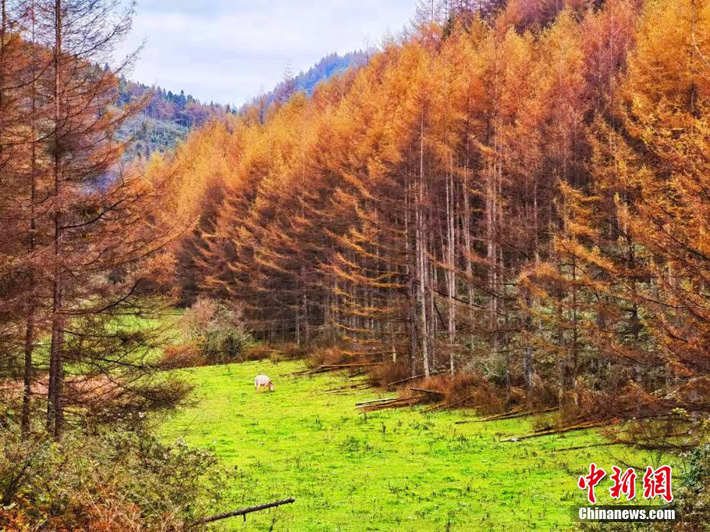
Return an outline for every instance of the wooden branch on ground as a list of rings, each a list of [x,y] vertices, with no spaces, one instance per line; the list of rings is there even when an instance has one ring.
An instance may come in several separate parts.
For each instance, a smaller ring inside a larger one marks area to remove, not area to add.
[[[372,400],[361,402],[356,403],[356,407],[360,407],[373,404],[383,403],[392,401],[397,399],[396,397],[394,398],[385,398]]]
[[[568,451],[581,450],[590,448],[623,445],[625,446],[651,450],[659,450],[659,448],[653,445],[645,446],[644,444],[637,441],[624,441],[619,439],[609,442],[605,442],[586,445],[569,447],[551,450],[554,452],[563,452]],[[688,433],[677,433],[666,436],[666,438],[674,438],[686,436]],[[671,445],[669,446],[661,446],[662,449],[668,448],[669,449],[677,449]]]
[[[361,406],[361,412],[366,412],[402,407],[413,406],[419,403],[423,396],[419,396],[415,397],[395,398],[391,400],[391,401]]]
[[[435,390],[412,387],[409,390],[419,392],[436,395],[441,396],[447,395],[443,392]]]
[[[500,440],[502,442],[516,442],[533,438],[559,434],[575,431],[591,429],[607,425],[611,423],[611,420],[603,422],[595,421],[584,422],[578,425],[555,429],[548,429],[525,435],[517,436]]]
[[[376,365],[380,365],[382,362],[373,361],[368,362],[351,363],[335,364],[326,364],[319,367],[318,369],[335,369],[355,367],[364,367]]]
[[[325,391],[343,391],[352,389],[363,388],[369,388],[370,384],[367,382],[355,382],[357,383],[341,386],[327,390]]]
[[[493,421],[497,420],[505,416],[514,415],[522,411],[522,407],[520,407],[504,413],[495,415],[480,419],[466,420],[458,421],[454,424],[463,424],[484,422]]]
[[[193,526],[198,525],[205,524],[233,517],[259,511],[295,502],[295,498],[290,498],[281,500],[256,506],[249,507],[225,513],[203,518],[197,521]]]
[[[368,362],[335,364],[325,364],[312,369],[310,369],[299,371],[285,375],[283,377],[295,377],[312,375],[345,369],[361,368],[373,366],[382,364],[381,362],[373,361]]]
[[[605,442],[587,445],[569,447],[557,449],[554,449],[550,452],[562,452],[580,450],[591,448],[600,447],[620,445],[627,445],[627,442],[617,441],[611,442]]]
[[[426,408],[426,412],[433,412],[448,408],[453,408],[458,406],[464,403],[469,400],[474,398],[474,395],[470,395],[452,403],[448,404],[443,403],[435,405],[427,409]],[[467,423],[467,421],[462,422],[455,422],[458,424]]]
[[[558,407],[552,407],[539,411],[532,410],[522,411],[518,409],[509,412],[475,420],[454,422],[457,424],[476,423],[498,421],[521,418],[540,414],[549,413],[558,410]]]
[[[418,375],[399,380],[389,383],[385,387],[390,388],[396,385],[401,384],[417,379],[424,377],[423,373],[422,375]]]
[[[352,385],[348,385],[340,387],[332,388],[324,391],[324,393],[335,394],[348,394],[350,390],[362,388],[367,388],[370,386],[366,381],[361,383],[357,383]]]
[[[425,377],[425,376],[426,375],[422,374],[395,381],[387,384],[385,387],[390,388],[396,385],[401,384]],[[439,374],[439,372],[431,372],[429,376],[433,376]]]
[[[298,372],[293,374],[294,376],[303,375],[310,375],[329,372],[344,369],[362,368],[379,365],[382,363],[380,362],[373,361],[371,362],[352,363],[334,364],[328,364],[322,365],[312,370],[307,370],[303,372]]]
[[[376,400],[371,404],[364,404],[360,407],[364,412],[369,411],[381,410],[387,408],[391,408],[411,406],[421,403],[426,396],[424,395],[418,395],[420,396],[394,398],[386,400]],[[413,391],[422,393],[435,395],[443,397],[445,394],[439,391],[419,388],[409,388]]]

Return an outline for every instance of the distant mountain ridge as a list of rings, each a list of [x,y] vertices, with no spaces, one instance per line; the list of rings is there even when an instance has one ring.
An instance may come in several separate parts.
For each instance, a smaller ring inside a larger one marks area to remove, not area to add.
[[[200,126],[215,116],[236,113],[236,109],[229,105],[202,102],[182,91],[178,93],[159,87],[154,87],[122,78],[119,83],[119,105],[125,105],[143,98],[148,92],[153,91],[149,103],[143,111],[125,123],[119,132],[121,140],[134,139],[125,157],[132,159],[138,157],[149,158],[152,153],[168,151],[175,148],[178,143],[185,139],[191,129]],[[254,104],[258,103],[267,107],[274,103],[286,101],[294,92],[303,92],[310,96],[319,84],[352,68],[359,68],[367,64],[368,52],[355,51],[342,55],[333,53],[324,57],[310,69],[295,76],[288,76],[271,91],[254,98],[252,102],[243,106],[241,111]]]
[[[126,105],[142,99],[150,92],[150,100],[142,112],[128,120],[119,131],[121,140],[133,139],[126,156],[130,159],[137,157],[149,158],[153,152],[164,152],[172,149],[185,138],[191,128],[198,127],[214,116],[232,113],[233,109],[228,105],[216,104],[212,102],[206,104],[181,91],[177,93],[158,87],[152,87],[122,78],[119,82],[119,105]]]
[[[318,84],[327,80],[336,75],[342,74],[347,70],[351,68],[360,68],[368,62],[369,52],[355,51],[342,55],[335,53],[323,57],[319,62],[304,73],[301,73],[294,78],[296,90],[305,92],[306,94],[310,95]]]
[[[291,95],[297,92],[302,92],[310,96],[319,84],[328,80],[334,76],[339,75],[352,68],[358,69],[367,64],[368,58],[372,53],[358,50],[341,55],[334,53],[325,56],[317,63],[306,71],[293,76],[286,72],[285,78],[271,91],[256,97],[242,108],[243,109],[251,105],[258,104],[267,107],[276,102],[286,101]]]

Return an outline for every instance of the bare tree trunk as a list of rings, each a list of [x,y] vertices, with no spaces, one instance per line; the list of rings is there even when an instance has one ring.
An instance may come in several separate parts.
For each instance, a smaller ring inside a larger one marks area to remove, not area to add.
[[[530,345],[526,345],[524,349],[524,358],[523,362],[526,386],[526,401],[529,407],[532,406],[534,390],[535,362],[535,349]],[[536,172],[533,195],[533,226],[534,236],[534,263],[536,268],[540,265],[539,220],[538,195],[538,183],[537,178],[538,172]],[[526,327],[531,333],[536,326],[538,328],[538,333],[542,333],[539,321],[536,325],[530,313],[530,309],[537,309],[538,303],[536,298],[528,296],[526,300],[528,307],[526,318]]]
[[[309,322],[310,318],[309,313],[309,302],[308,297],[306,292],[303,296],[304,318],[304,337],[306,346],[308,346],[310,342],[311,335]]]
[[[575,402],[578,407],[581,401],[581,392],[577,378],[578,374],[579,360],[579,348],[578,343],[579,339],[578,322],[578,317],[577,300],[578,300],[576,283],[577,279],[577,270],[576,257],[572,256],[572,311],[573,319],[572,336],[572,376],[575,393]]]
[[[1,0],[0,5],[0,111],[5,111],[5,74],[6,60],[5,56],[6,50],[6,36],[8,24],[6,6],[6,0]],[[0,117],[0,133],[2,133],[5,126],[2,122],[2,117]],[[0,154],[4,147],[1,142],[0,144]]]
[[[24,356],[23,389],[23,398],[21,418],[21,433],[26,436],[30,430],[31,402],[33,375],[33,359],[35,328],[36,296],[35,275],[32,255],[35,247],[36,215],[35,211],[36,197],[37,146],[36,109],[37,98],[36,89],[36,74],[34,66],[37,60],[35,50],[36,43],[35,36],[35,4],[33,0],[31,7],[31,21],[32,68],[30,133],[31,137],[30,186],[29,200],[30,204],[30,216],[28,242],[28,254],[30,262],[29,289],[29,296],[26,321]]]
[[[418,262],[418,295],[419,325],[421,341],[422,358],[424,373],[427,378],[430,374],[430,369],[427,308],[427,291],[428,263],[427,258],[424,211],[424,115],[422,111],[420,130],[420,146],[419,169],[417,196],[415,200],[416,218],[416,242]]]
[[[53,162],[54,184],[54,267],[50,365],[47,417],[47,430],[57,439],[61,438],[64,423],[62,390],[64,374],[62,356],[64,337],[63,295],[62,234],[62,214],[63,204],[62,189],[60,132],[61,114],[61,81],[60,68],[62,49],[62,0],[56,0],[54,9],[55,39],[53,55],[54,65],[54,149]]]
[[[405,202],[405,239],[408,257],[406,265],[406,271],[408,282],[408,291],[407,295],[409,302],[408,322],[410,346],[410,354],[409,352],[411,375],[413,378],[417,373],[416,357],[418,348],[417,333],[418,288],[415,284],[415,272],[417,272],[418,258],[418,251],[412,241],[412,233],[410,216],[412,205],[412,186],[408,173],[406,179]],[[413,233],[418,234],[416,228]]]
[[[498,350],[498,327],[497,323],[498,315],[498,300],[497,296],[498,284],[498,260],[499,256],[497,242],[497,205],[498,149],[498,134],[497,127],[494,136],[494,158],[489,165],[486,196],[486,231],[489,299],[488,309],[489,319],[490,342],[492,354],[496,354]]]
[[[296,344],[300,347],[302,342],[301,341],[301,324],[300,299],[296,295],[295,316],[295,334]]]
[[[433,222],[429,216],[424,219],[429,223],[425,223],[424,242],[425,256],[427,265],[425,286],[427,287],[426,293],[428,302],[427,322],[428,328],[427,338],[429,342],[429,364],[430,368],[436,368],[436,344],[435,340],[438,334],[439,322],[436,318],[439,310],[436,306],[433,287],[438,287],[437,269],[434,263],[429,257],[429,250],[433,250],[433,244],[430,240],[429,235],[433,226]]]
[[[336,274],[333,283],[333,308],[331,313],[332,327],[334,338],[335,341],[336,329],[336,324],[340,323],[341,316],[338,307],[340,303],[340,298],[338,294],[339,287],[338,278]]]
[[[447,236],[448,240],[447,253],[447,268],[446,275],[448,298],[448,322],[449,364],[452,377],[455,372],[455,361],[454,353],[456,338],[456,275],[455,271],[456,265],[455,213],[455,204],[454,183],[452,173],[448,173],[446,187],[447,215]]]
[[[465,270],[467,279],[468,289],[469,320],[473,326],[475,318],[474,311],[474,302],[475,294],[473,284],[473,265],[471,256],[473,252],[471,234],[472,230],[471,223],[469,187],[469,182],[468,169],[466,169],[466,177],[464,181],[463,202],[463,220],[464,249]]]

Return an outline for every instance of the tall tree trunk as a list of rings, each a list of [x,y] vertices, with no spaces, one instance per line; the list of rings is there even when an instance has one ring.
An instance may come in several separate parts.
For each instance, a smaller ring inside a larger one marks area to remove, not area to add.
[[[411,225],[412,193],[412,184],[408,172],[406,176],[405,193],[405,240],[407,252],[406,273],[408,281],[407,289],[408,305],[408,318],[409,339],[410,343],[409,352],[411,375],[413,377],[417,375],[418,330],[418,287],[416,284],[416,277],[418,274],[418,251],[416,247],[416,241],[412,241],[412,234],[417,235],[418,233],[416,226],[413,231]],[[415,215],[415,227],[416,225],[416,219],[418,215]],[[416,203],[416,196],[413,202]]]
[[[423,369],[426,377],[430,376],[430,360],[428,330],[427,286],[428,268],[425,227],[424,210],[424,118],[423,111],[421,116],[420,133],[419,174],[417,188],[417,196],[415,200],[416,218],[416,242],[418,262],[418,298],[419,320]]]
[[[448,298],[448,321],[447,325],[448,331],[449,355],[449,367],[452,377],[455,372],[455,361],[454,357],[456,337],[456,275],[455,271],[456,265],[455,211],[455,204],[454,183],[452,173],[448,173],[446,187],[447,215],[447,237],[448,241],[447,252],[447,268],[446,275]]]
[[[498,128],[494,125],[496,129],[493,134],[494,148],[493,158],[490,162],[487,182],[486,201],[486,232],[488,275],[489,304],[488,304],[490,343],[492,353],[497,355],[498,347],[498,299],[497,295],[498,285],[498,262],[499,254],[497,242],[497,234],[498,208],[497,204],[498,186],[498,158],[499,154],[498,137]]]
[[[36,116],[37,109],[36,76],[35,66],[37,62],[35,49],[36,45],[35,30],[35,4],[33,0],[30,9],[32,60],[32,65],[30,133],[31,137],[30,186],[29,202],[30,212],[28,243],[28,251],[30,272],[28,283],[29,294],[26,320],[24,354],[23,389],[23,399],[21,417],[21,430],[23,435],[27,435],[31,427],[31,402],[33,375],[33,355],[34,347],[36,302],[35,285],[36,281],[32,255],[35,248],[36,214],[36,206],[37,139]]]
[[[529,407],[532,406],[534,390],[535,362],[535,350],[532,345],[526,344],[524,350],[524,358],[523,362],[526,387],[526,401]],[[538,195],[539,187],[537,178],[538,173],[536,170],[533,191],[533,229],[534,247],[533,251],[535,268],[539,268],[540,262],[539,216]],[[538,334],[542,334],[541,326],[538,320],[534,320],[531,314],[531,310],[536,310],[538,306],[537,298],[533,297],[528,294],[526,297],[526,304],[528,308],[526,312],[525,323],[527,331],[532,335],[535,327],[538,329]]]
[[[62,355],[64,339],[63,290],[63,258],[62,241],[63,229],[62,211],[64,207],[64,199],[62,195],[62,187],[60,125],[62,120],[61,111],[61,76],[62,32],[62,0],[56,0],[54,9],[55,39],[53,55],[54,69],[54,143],[53,166],[54,188],[54,266],[50,366],[47,417],[47,429],[57,440],[61,438],[63,430],[64,420],[62,388],[64,376]]]
[[[468,294],[469,318],[472,327],[475,322],[474,305],[474,300],[475,296],[473,280],[473,266],[472,255],[473,251],[472,244],[472,234],[470,206],[469,183],[469,179],[468,168],[466,168],[466,176],[464,181],[463,200],[463,212],[462,216],[463,222],[464,250],[465,270],[468,288],[467,290]]]

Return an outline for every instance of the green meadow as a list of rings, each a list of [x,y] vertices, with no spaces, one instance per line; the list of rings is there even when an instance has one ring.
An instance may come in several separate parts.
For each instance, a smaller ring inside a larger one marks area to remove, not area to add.
[[[402,409],[360,413],[355,404],[388,395],[369,388],[344,388],[358,381],[340,374],[294,377],[288,375],[303,368],[302,363],[265,361],[181,370],[182,374],[196,385],[193,404],[170,417],[160,428],[166,440],[182,439],[193,445],[213,449],[225,465],[236,469],[233,491],[244,507],[294,496],[296,503],[222,522],[217,529],[265,531],[382,531],[573,530],[572,508],[586,503],[586,493],[576,487],[578,476],[587,472],[591,461],[610,472],[612,465],[639,467],[658,464],[669,457],[612,446],[593,447],[602,440],[593,430],[503,443],[503,438],[533,431],[531,419],[478,423],[472,411],[425,412],[421,409]],[[270,376],[277,386],[273,393],[255,393],[252,378],[261,372]],[[597,489],[600,503],[611,502],[607,491],[611,483],[606,477]],[[577,450],[564,449],[582,446],[592,446]]]

